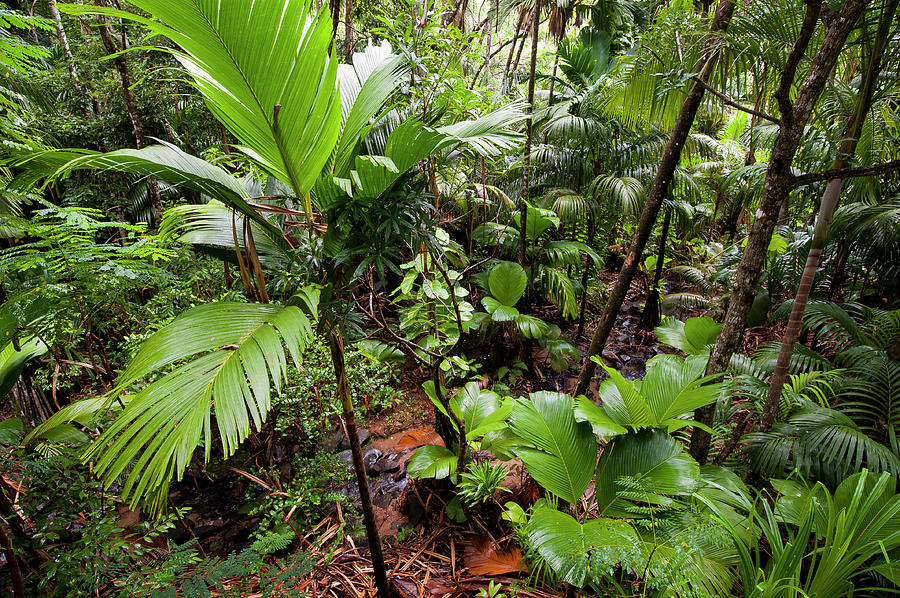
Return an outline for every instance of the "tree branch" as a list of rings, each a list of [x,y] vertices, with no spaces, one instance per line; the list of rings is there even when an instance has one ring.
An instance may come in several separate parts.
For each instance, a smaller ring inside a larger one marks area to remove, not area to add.
[[[900,171],[900,160],[894,160],[889,162],[870,166],[851,168],[836,169],[799,175],[794,177],[790,185],[792,189],[805,185],[817,182],[838,179],[844,179],[885,174]]]
[[[822,5],[822,0],[808,0],[804,17],[798,37],[788,57],[784,67],[779,85],[774,95],[781,113],[781,120],[790,126],[794,119],[793,105],[790,98],[790,91],[796,76],[796,72],[810,42],[817,25]]]
[[[747,107],[740,104],[728,96],[712,87],[698,77],[694,77],[693,80],[703,87],[707,91],[714,96],[722,100],[727,105],[739,110],[779,125],[782,123],[778,118],[752,108]]]

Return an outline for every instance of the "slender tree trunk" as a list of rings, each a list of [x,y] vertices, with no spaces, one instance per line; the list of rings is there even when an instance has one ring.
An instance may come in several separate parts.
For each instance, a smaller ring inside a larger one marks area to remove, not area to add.
[[[337,34],[340,22],[341,4],[341,0],[329,0],[329,10],[332,21],[332,41],[334,40]]]
[[[787,375],[793,350],[798,339],[804,313],[826,241],[833,216],[839,202],[844,180],[834,179],[828,182],[820,203],[819,213],[804,270],[798,288],[774,372],[770,379],[770,384],[759,427],[764,432],[770,430],[775,418],[779,401]],[[872,52],[864,68],[863,81],[858,94],[856,106],[844,132],[842,144],[832,166],[835,170],[849,167],[856,150],[865,118],[871,106],[873,94],[880,71],[881,61],[890,37],[889,29],[899,0],[888,0],[884,8]]]
[[[660,235],[658,256],[653,280],[648,291],[648,295],[642,315],[638,325],[640,329],[649,330],[659,325],[660,321],[660,295],[658,287],[661,277],[665,255],[666,245],[669,231],[672,209],[665,209],[662,231]]]
[[[96,117],[100,115],[100,109],[99,104],[95,98],[85,92],[82,86],[75,67],[75,63],[59,11],[57,7],[56,0],[47,0],[48,8],[49,12],[54,23],[58,40],[65,54],[67,67],[70,75],[73,81],[73,85],[76,92],[90,101],[93,111],[93,115]],[[88,113],[85,109],[85,117]]]
[[[518,65],[526,42],[528,37],[528,32],[531,30],[535,16],[534,10],[532,10],[524,29],[514,60],[511,66],[508,70],[505,80],[506,88],[507,93],[511,87],[509,84],[511,78],[518,69]]]
[[[133,126],[137,149],[141,149],[147,146],[147,142],[144,124],[131,88],[130,75],[124,55],[117,55],[112,60],[119,76],[122,95]],[[158,183],[155,178],[147,178],[148,194],[156,227],[162,222],[163,212]],[[105,50],[110,54],[119,53],[119,48],[114,38],[110,27],[104,17],[98,17],[98,31]],[[95,5],[104,6],[103,0],[96,0]]]
[[[548,106],[552,105],[554,94],[555,88],[556,76],[558,68],[559,58],[558,53],[554,58],[550,84],[548,94]]]
[[[0,526],[0,545],[3,549],[9,569],[13,593],[13,598],[25,598],[24,579],[19,565],[19,561],[12,543],[9,536],[7,535],[2,526]]]
[[[522,186],[519,200],[520,228],[520,234],[518,256],[519,263],[524,267],[526,262],[527,236],[527,203],[529,196],[531,150],[533,135],[535,78],[536,74],[536,64],[538,49],[539,25],[539,15],[541,7],[541,0],[536,0],[533,10],[534,14],[532,20],[532,42],[527,100],[528,104],[528,117],[526,123],[526,137],[524,149]]]
[[[705,87],[699,82],[695,82],[684,101],[669,142],[665,149],[659,167],[628,252],[592,339],[577,385],[575,395],[585,394],[596,367],[590,357],[601,353],[614,326],[616,318],[635,273],[666,193],[681,157],[681,153],[704,95]],[[698,67],[698,77],[703,83],[707,82],[715,64],[716,48],[720,36],[727,28],[734,11],[734,6],[730,0],[720,0],[705,42],[703,56]]]
[[[361,504],[376,584],[379,598],[388,598],[390,595],[381,541],[374,512],[361,448],[358,436],[354,409],[346,375],[343,341],[339,328],[334,326],[329,337],[330,350],[334,367],[338,393],[342,404],[343,416],[350,445],[353,463],[359,488]]]
[[[524,9],[521,9],[519,15],[514,31],[514,34],[510,46],[510,51],[508,55],[504,71],[501,87],[501,93],[505,93],[508,88],[508,83],[512,60],[516,50],[516,41],[519,37],[525,16],[526,13]]]
[[[346,0],[345,15],[345,52],[347,59],[350,59],[353,53],[352,11],[353,7],[353,0]]]
[[[805,127],[818,99],[829,79],[849,33],[867,4],[867,0],[847,0],[837,11],[829,11],[822,43],[810,63],[803,83],[796,93],[796,100],[791,104],[791,91],[798,67],[814,34],[820,15],[822,0],[809,0],[799,37],[788,58],[775,95],[781,115],[780,132],[771,154],[760,202],[735,279],[723,325],[707,367],[707,374],[721,373],[727,369],[731,357],[738,347],[748,313],[754,299],[757,284],[780,209],[785,197],[792,189],[793,178],[791,167]],[[710,435],[699,427],[695,427],[692,434],[690,452],[700,464],[705,463],[709,453]],[[695,411],[695,420],[708,425],[712,424],[715,411],[714,404]]]
[[[491,50],[493,28],[492,27],[489,19],[487,19],[484,26],[486,30],[485,59],[482,68],[486,69],[485,73],[489,76],[490,72]],[[480,73],[480,68],[479,71],[473,79],[473,87]]]

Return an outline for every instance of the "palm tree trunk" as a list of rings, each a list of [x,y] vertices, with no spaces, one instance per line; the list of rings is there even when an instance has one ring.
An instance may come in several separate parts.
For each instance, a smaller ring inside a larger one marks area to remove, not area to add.
[[[749,311],[756,293],[757,284],[782,203],[792,188],[793,178],[791,167],[805,127],[818,99],[828,82],[849,33],[867,4],[867,0],[846,0],[840,9],[831,12],[826,22],[822,43],[808,67],[804,81],[796,93],[796,100],[791,104],[791,92],[798,67],[814,34],[820,15],[822,0],[808,1],[800,34],[782,71],[776,97],[781,115],[780,132],[772,151],[759,205],[735,279],[723,325],[707,367],[707,375],[724,372],[739,344]],[[699,463],[705,464],[709,451],[710,435],[699,427],[695,427],[692,434],[690,452]],[[708,426],[713,422],[715,408],[714,404],[695,411],[695,420]]]
[[[729,0],[721,0],[717,9],[704,45],[703,58],[700,63],[698,75],[700,81],[693,84],[682,106],[670,139],[665,150],[650,193],[646,202],[627,255],[592,339],[576,388],[575,395],[584,394],[587,390],[596,366],[590,358],[602,351],[615,323],[616,318],[635,273],[666,193],[681,157],[681,153],[702,100],[707,82],[715,64],[716,49],[720,36],[727,28],[734,11],[734,4]]]
[[[653,280],[648,291],[647,299],[638,325],[640,329],[649,330],[660,324],[660,295],[658,287],[661,277],[665,255],[666,245],[671,218],[671,208],[665,210],[662,230],[660,235],[658,256]]]
[[[334,326],[329,337],[330,350],[334,367],[338,393],[342,404],[343,416],[359,488],[360,499],[376,584],[379,598],[388,598],[390,594],[380,536],[375,516],[362,453],[358,435],[354,409],[345,370],[345,362],[342,336],[338,328]]]
[[[123,99],[132,122],[137,148],[141,149],[147,146],[147,142],[144,124],[131,88],[130,75],[124,55],[119,54],[112,59],[120,80],[120,85]],[[155,223],[158,227],[162,220],[163,212],[158,184],[155,178],[147,178],[148,194]],[[111,29],[104,17],[98,17],[98,29],[101,40],[107,53],[112,54],[119,52],[119,48],[113,37]],[[103,0],[96,0],[95,5],[104,6]],[[123,46],[125,41],[123,31]]]
[[[770,430],[775,418],[778,404],[788,372],[791,357],[798,338],[805,309],[826,241],[833,216],[839,202],[844,179],[832,179],[827,185],[822,197],[813,237],[805,266],[793,305],[774,372],[770,379],[770,384],[759,427],[764,432]],[[888,0],[882,14],[871,55],[864,70],[864,80],[858,94],[856,106],[843,135],[843,141],[831,168],[836,170],[848,167],[851,159],[855,154],[865,117],[871,106],[875,85],[881,69],[881,61],[889,39],[889,29],[899,0]]]
[[[532,24],[532,42],[527,100],[528,104],[528,117],[526,123],[526,137],[524,149],[522,186],[519,200],[520,226],[520,239],[518,257],[519,262],[524,268],[526,259],[527,239],[527,201],[529,196],[530,176],[530,164],[533,133],[535,81],[539,31],[539,15],[541,7],[541,0],[536,0],[533,11]]]

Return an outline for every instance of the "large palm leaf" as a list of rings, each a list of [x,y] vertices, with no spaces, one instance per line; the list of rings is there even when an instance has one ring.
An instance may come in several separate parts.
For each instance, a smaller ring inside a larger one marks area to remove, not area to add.
[[[577,587],[584,586],[590,575],[590,560],[593,552],[598,550],[625,552],[637,545],[639,540],[634,528],[624,521],[598,518],[590,520],[583,525],[570,515],[546,507],[536,508],[528,523],[527,530],[529,542],[564,581]]]
[[[289,353],[295,364],[312,335],[310,322],[299,307],[236,303],[217,303],[198,306],[186,312],[144,342],[109,395],[110,402],[139,382],[157,373],[166,372],[164,376],[146,385],[133,396],[117,419],[104,431],[83,457],[94,461],[94,470],[108,486],[126,473],[122,496],[135,505],[143,497],[150,497],[155,511],[164,509],[168,486],[174,475],[179,480],[201,442],[205,448],[205,458],[209,460],[213,446],[212,421],[214,417],[225,457],[230,456],[251,431],[251,426],[260,429],[270,408],[270,388],[273,381],[278,388],[285,377]]]
[[[644,507],[636,506],[634,502],[662,507],[672,504],[669,496],[690,494],[700,483],[700,471],[698,465],[673,438],[659,430],[644,430],[617,437],[608,443],[601,456],[595,481],[595,495],[600,513],[605,516],[630,518],[644,516],[649,513]]]
[[[597,454],[597,443],[590,426],[582,422],[576,422],[573,412],[573,399],[567,395],[549,392],[537,392],[530,395],[531,400],[516,399],[509,420],[510,427],[514,433],[531,445],[518,447],[513,451],[522,460],[532,477],[547,490],[571,503],[577,502],[587,488],[593,475]]]
[[[68,6],[67,11],[75,13],[97,12],[114,15],[140,22],[153,31],[170,39],[182,49],[171,51],[188,73],[212,112],[242,144],[239,149],[258,162],[275,177],[289,184],[299,196],[309,191],[331,155],[338,137],[341,121],[341,104],[336,83],[337,62],[328,51],[331,39],[330,21],[324,13],[314,14],[310,2],[303,0],[270,1],[234,0],[224,3],[217,0],[133,0],[132,4],[152,15],[157,20],[148,20],[129,13],[94,7]]]
[[[194,190],[224,203],[255,222],[271,241],[285,252],[290,251],[290,245],[283,237],[282,231],[263,217],[247,202],[251,197],[239,180],[224,170],[197,157],[184,152],[172,144],[162,143],[141,149],[124,149],[103,154],[89,151],[57,150],[22,154],[15,165],[27,168],[26,172],[16,179],[18,186],[31,187],[39,178],[55,179],[67,176],[72,170],[85,169],[127,172],[141,176],[151,177]]]

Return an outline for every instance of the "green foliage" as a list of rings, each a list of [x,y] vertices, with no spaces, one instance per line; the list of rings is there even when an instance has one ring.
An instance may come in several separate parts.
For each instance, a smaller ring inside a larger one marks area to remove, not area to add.
[[[325,340],[317,336],[313,338],[302,355],[302,363],[298,366],[288,364],[285,385],[277,390],[272,398],[273,426],[275,431],[289,437],[298,436],[303,442],[314,444],[327,426],[328,421],[343,410],[335,386],[333,365],[328,344]],[[384,411],[396,405],[404,399],[404,392],[399,390],[400,382],[396,369],[389,364],[380,363],[365,354],[356,343],[347,347],[345,355],[348,384],[354,404],[366,415],[373,415]]]
[[[513,262],[500,261],[491,269],[488,279],[488,288],[492,297],[503,306],[513,307],[523,295],[527,284],[527,277],[524,270],[520,265]]]
[[[155,588],[151,595],[152,598],[174,598],[181,595],[190,598],[204,598],[214,594],[237,598],[248,595],[254,588],[254,574],[258,574],[260,597],[291,596],[299,598],[305,594],[296,589],[296,585],[313,567],[308,553],[298,551],[283,559],[276,559],[270,564],[262,560],[263,555],[250,547],[242,551],[231,553],[224,558],[209,557],[205,558],[189,569],[185,567],[174,567],[167,586]]]
[[[865,576],[868,571],[882,571],[890,578],[893,565],[889,556],[900,544],[897,526],[900,515],[900,499],[895,492],[896,480],[887,473],[876,475],[865,470],[842,481],[833,494],[820,484],[810,487],[803,481],[779,480],[773,482],[780,495],[773,509],[765,499],[760,498],[752,514],[763,535],[771,556],[767,560],[762,557],[762,542],[755,536],[749,538],[734,526],[721,519],[731,534],[740,558],[738,570],[742,587],[749,589],[746,595],[756,598],[812,595],[835,598],[853,593],[890,591],[888,587],[866,585],[875,579]]]
[[[507,468],[501,463],[492,463],[486,461],[474,464],[459,476],[459,481],[457,485],[458,497],[469,506],[473,507],[493,499],[495,492],[499,489],[510,493],[509,489],[499,486],[506,478],[509,472]]]
[[[438,445],[426,445],[418,448],[408,463],[407,470],[412,477],[442,479],[452,475],[454,480],[458,465],[459,451],[468,451],[469,446],[476,445],[479,438],[484,437],[483,444],[488,442],[506,429],[506,419],[513,408],[510,398],[501,399],[500,395],[492,391],[480,389],[476,382],[471,382],[449,399],[449,406],[455,416],[460,419],[465,427],[464,447],[456,446],[451,449]],[[423,387],[436,409],[448,418],[454,430],[459,433],[457,426],[444,406],[437,398],[433,382],[428,380]]]
[[[309,458],[296,457],[291,480],[284,483],[275,482],[277,489],[272,489],[256,499],[251,499],[248,515],[262,515],[256,535],[258,540],[253,549],[261,554],[278,551],[295,538],[294,530],[305,530],[309,525],[313,524],[335,503],[340,503],[346,508],[350,504],[347,494],[334,489],[352,478],[346,463],[334,454],[322,453]],[[266,477],[278,481],[278,473],[272,470]],[[260,541],[265,541],[266,551],[260,549]]]
[[[129,569],[139,567],[143,559],[153,554],[152,542],[174,524],[174,515],[152,522],[140,522],[132,529],[125,530],[120,526],[115,497],[99,488],[87,467],[81,465],[78,456],[79,450],[55,443],[43,456],[28,454],[15,456],[0,449],[0,464],[9,475],[15,475],[23,490],[18,496],[17,507],[27,522],[28,537],[23,539],[30,550],[52,550],[53,557],[34,564],[42,571],[37,586],[42,595],[54,596],[89,595],[100,589],[115,575],[117,565]]]
[[[603,407],[593,406],[587,399],[579,398],[577,416],[580,421],[587,421],[596,426],[599,434],[609,434],[610,423],[617,427],[626,426],[637,429],[647,427],[661,427],[672,433],[689,425],[702,425],[685,418],[699,407],[713,403],[722,395],[725,387],[723,382],[711,383],[714,377],[702,377],[708,359],[706,355],[691,356],[683,360],[675,355],[659,355],[647,361],[647,373],[642,380],[633,382],[624,379],[620,373],[600,362],[609,375],[609,379],[603,382],[597,390]]]
[[[721,328],[722,324],[716,324],[710,317],[695,317],[682,322],[672,317],[666,317],[660,325],[655,328],[654,332],[661,343],[677,349],[688,355],[697,355],[703,353],[709,353],[712,344],[714,344]]]
[[[895,475],[900,471],[900,460],[895,452],[868,436],[853,420],[840,410],[822,407],[804,401],[798,405],[784,422],[776,422],[770,432],[753,432],[745,436],[748,454],[755,469],[770,475],[780,475],[784,472],[796,469],[804,474],[825,480],[832,486],[845,477],[866,467],[875,472],[889,472]]]
[[[410,476],[416,478],[426,478],[443,479],[456,474],[458,459],[457,454],[443,446],[435,445],[426,445],[417,449],[407,464],[407,471]]]
[[[649,516],[651,509],[670,506],[674,503],[668,496],[688,496],[697,488],[700,482],[700,471],[696,462],[684,452],[680,444],[660,430],[645,430],[624,435],[609,441],[601,455],[595,480],[595,492],[599,513],[605,516],[625,518],[637,518]]]
[[[470,292],[462,285],[462,273],[448,267],[457,258],[457,248],[445,233],[436,235],[440,254],[420,253],[412,260],[401,266],[406,272],[401,282],[395,291],[396,297],[394,301],[403,304],[400,315],[400,330],[408,340],[423,348],[416,354],[427,363],[430,357],[425,351],[440,353],[452,349],[460,340],[463,333],[474,328],[477,324],[473,321],[474,307],[465,299]]]
[[[160,370],[176,367],[164,377],[142,388],[129,402],[117,420],[105,430],[84,456],[95,461],[94,470],[109,487],[123,472],[128,474],[121,494],[135,505],[141,498],[152,497],[153,510],[162,511],[172,475],[179,479],[202,439],[207,462],[212,451],[211,418],[214,409],[224,455],[231,455],[253,426],[260,429],[271,406],[270,376],[278,389],[286,372],[287,360],[282,342],[296,364],[312,333],[309,321],[299,308],[255,304],[219,303],[198,306],[186,312],[144,342],[110,394],[110,401],[126,392],[133,384]],[[68,416],[59,414],[41,426],[55,425]],[[193,356],[193,361],[176,365]]]
[[[598,266],[601,262],[599,255],[587,244],[570,240],[554,239],[554,233],[560,224],[560,218],[552,211],[528,204],[527,227],[526,235],[528,242],[528,263],[519,266],[531,266],[531,283],[559,308],[562,315],[569,319],[576,317],[578,312],[574,284],[566,270],[574,266],[581,267],[582,255],[592,264]],[[508,255],[514,255],[519,244],[518,212],[512,215],[515,227],[497,222],[486,222],[472,232],[472,238],[487,244],[500,246]],[[494,313],[493,305],[484,305],[490,313]],[[510,311],[507,320],[515,318],[515,314]]]
[[[151,14],[158,22],[117,11],[68,7],[69,12],[102,12],[141,22],[152,31],[168,37],[182,49],[171,52],[192,78],[193,85],[204,97],[210,110],[245,146],[242,150],[280,180],[288,182],[298,195],[310,190],[334,147],[340,127],[340,100],[336,84],[336,60],[330,60],[327,50],[331,35],[328,18],[314,14],[307,2],[293,0],[286,5],[245,2],[223,11],[217,2],[201,2],[187,6],[170,0],[137,0],[134,5]],[[245,42],[249,33],[255,41],[252,45]]]
[[[509,421],[510,429],[529,444],[514,449],[515,455],[522,460],[532,477],[546,489],[567,502],[576,503],[585,491],[593,476],[597,453],[597,444],[589,425],[576,421],[573,412],[573,401],[570,396],[558,393],[539,392],[530,394],[530,400],[515,398]]]

